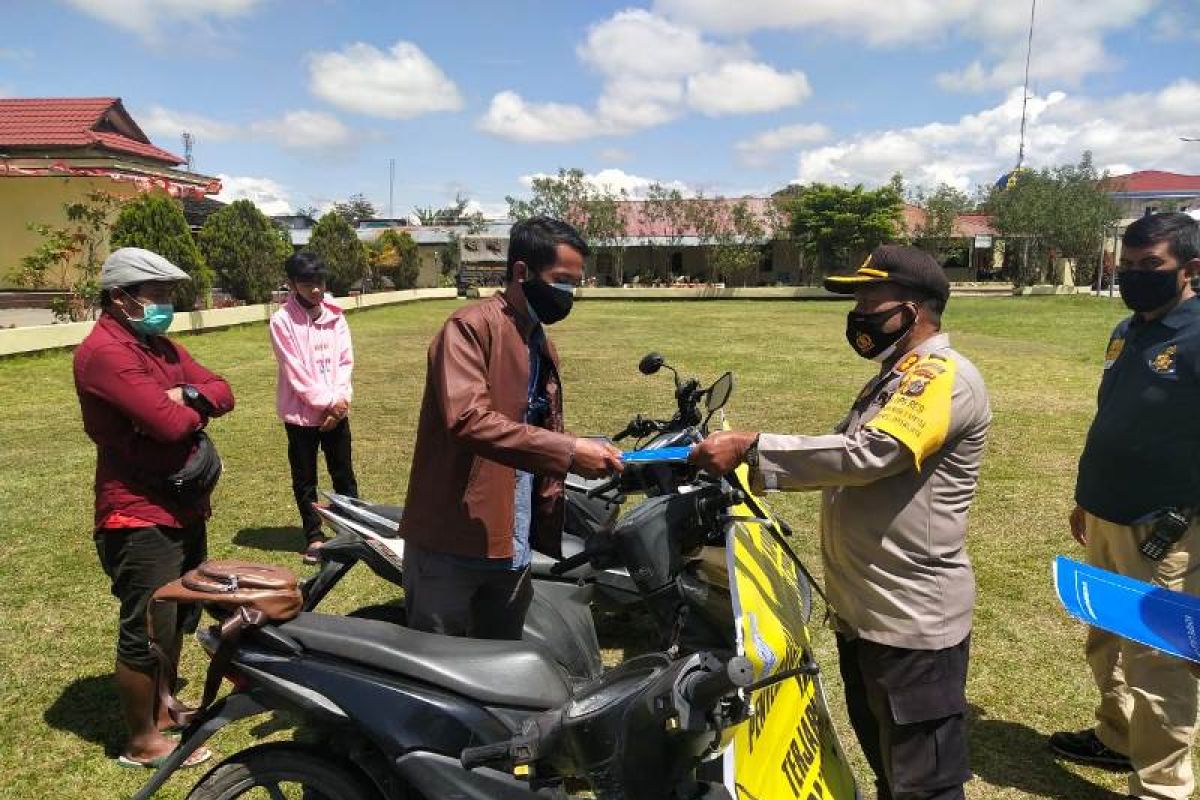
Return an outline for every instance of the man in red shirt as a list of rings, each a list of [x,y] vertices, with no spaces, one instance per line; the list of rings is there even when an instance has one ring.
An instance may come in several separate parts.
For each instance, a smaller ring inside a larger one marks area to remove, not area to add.
[[[95,546],[121,610],[114,677],[130,739],[118,762],[126,766],[154,766],[173,750],[176,743],[161,732],[171,723],[165,709],[158,707],[155,690],[156,660],[150,649],[145,615],[150,597],[156,589],[202,562],[207,554],[205,522],[210,512],[207,494],[187,502],[172,494],[161,479],[185,466],[195,447],[196,435],[211,418],[231,411],[234,401],[228,382],[196,363],[182,346],[164,337],[173,313],[171,298],[175,283],[191,278],[160,255],[137,248],[122,248],[112,253],[101,269],[102,315],[74,355],[74,377],[85,430],[98,447],[95,486]],[[195,629],[199,609],[177,610],[166,603],[153,621],[160,640],[177,661],[182,634]],[[203,761],[211,754],[203,749],[189,759],[189,765]]]

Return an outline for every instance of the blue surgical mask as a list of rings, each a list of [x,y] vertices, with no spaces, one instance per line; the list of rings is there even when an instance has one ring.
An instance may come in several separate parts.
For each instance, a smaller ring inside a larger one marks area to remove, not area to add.
[[[142,308],[143,313],[140,319],[129,318],[130,323],[134,330],[145,335],[160,335],[165,333],[173,322],[174,308],[172,304],[143,303],[134,296],[126,294]]]

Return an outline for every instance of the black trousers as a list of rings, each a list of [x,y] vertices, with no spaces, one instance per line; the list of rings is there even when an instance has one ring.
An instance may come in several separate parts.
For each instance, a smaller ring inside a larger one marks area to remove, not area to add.
[[[533,593],[529,566],[519,570],[477,568],[454,556],[407,545],[405,551],[403,580],[408,628],[446,635],[484,639],[521,640],[524,621],[532,600]]]
[[[940,650],[916,650],[894,647],[838,634],[837,643],[849,717],[863,751],[875,775],[879,800],[961,800],[964,796],[963,785],[971,776],[968,757],[965,686],[969,656],[969,635],[957,645]]]
[[[310,542],[321,537],[321,519],[311,506],[317,499],[317,449],[324,451],[326,464],[335,492],[353,497],[358,497],[357,481],[352,466],[352,448],[349,418],[344,418],[331,430],[322,433],[318,427],[301,426],[285,423],[288,440],[288,453],[294,497],[299,511],[306,540]]]
[[[157,668],[157,661],[150,649],[146,612],[154,591],[202,563],[206,557],[206,530],[204,521],[184,528],[159,527],[155,526],[127,529],[100,529],[93,538],[101,565],[111,582],[111,593],[121,602],[116,651],[117,660],[133,669],[150,674]],[[166,644],[176,636],[194,632],[200,617],[200,606],[163,603],[154,608],[154,626],[160,641]]]

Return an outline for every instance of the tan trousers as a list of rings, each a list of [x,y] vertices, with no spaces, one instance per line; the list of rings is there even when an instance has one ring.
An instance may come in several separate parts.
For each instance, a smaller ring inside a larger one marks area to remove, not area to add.
[[[1184,800],[1192,794],[1194,783],[1190,752],[1197,717],[1198,685],[1193,664],[1095,628],[1090,628],[1085,652],[1101,697],[1096,711],[1098,738],[1109,748],[1128,755],[1134,768],[1129,791],[1133,797],[1163,800]],[[1137,548],[1148,532],[1145,526],[1131,527],[1110,523],[1088,514],[1086,519],[1087,559],[1092,565],[1173,590],[1200,595],[1200,525],[1193,525],[1161,562],[1154,562],[1141,555]]]

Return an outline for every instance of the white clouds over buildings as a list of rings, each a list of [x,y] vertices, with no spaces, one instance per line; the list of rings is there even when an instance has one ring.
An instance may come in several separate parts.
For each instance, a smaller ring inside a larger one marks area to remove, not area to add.
[[[392,119],[408,119],[435,112],[460,110],[463,103],[458,87],[418,46],[410,42],[398,41],[386,52],[366,43],[354,43],[339,51],[313,53],[309,59],[310,89],[314,95],[338,108],[370,116]]]
[[[801,103],[812,92],[803,72],[782,73],[769,65],[753,60],[753,52],[746,44],[724,44],[706,39],[697,29],[670,21],[643,9],[627,9],[590,28],[586,40],[576,49],[580,60],[603,78],[603,87],[593,110],[577,104],[529,101],[512,91],[498,93],[479,122],[480,129],[499,137],[528,142],[564,142],[599,136],[620,135],[667,123],[692,110],[711,116],[772,111]],[[526,117],[523,121],[514,119],[518,110]]]
[[[1196,108],[1200,107],[1200,82],[1184,79],[1156,91],[1099,99],[1056,92],[1030,98],[1026,164],[1036,167],[1075,162],[1088,149],[1098,167],[1120,172],[1136,164],[1138,169],[1164,169],[1200,172],[1200,149],[1179,139],[1195,126]],[[1014,166],[1018,148],[1022,90],[1016,87],[1001,104],[953,121],[865,133],[798,153],[797,181],[880,184],[899,171],[908,183],[930,186],[944,182],[963,189],[990,182]]]
[[[216,199],[227,203],[242,199],[249,199],[267,216],[289,214],[293,207],[288,191],[276,181],[266,177],[233,176],[219,173],[223,191],[216,195]]]

